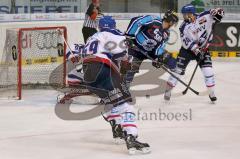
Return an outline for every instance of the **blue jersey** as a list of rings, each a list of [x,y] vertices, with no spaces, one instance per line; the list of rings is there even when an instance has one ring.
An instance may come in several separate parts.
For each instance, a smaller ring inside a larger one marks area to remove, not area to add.
[[[135,38],[134,42],[137,47],[143,51],[148,53],[148,55],[152,56],[152,57],[161,55],[164,53],[165,45],[169,38],[169,30],[163,29],[162,26],[162,19],[157,16],[148,15],[144,16],[141,16],[133,18],[130,23],[126,32],[127,35],[135,37]]]

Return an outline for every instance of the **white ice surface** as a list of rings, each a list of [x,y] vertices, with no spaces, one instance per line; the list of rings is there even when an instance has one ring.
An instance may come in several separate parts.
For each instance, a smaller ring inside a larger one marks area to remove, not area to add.
[[[183,113],[192,110],[192,120],[183,121],[151,120],[146,121],[138,120],[139,134],[139,140],[150,143],[152,154],[143,155],[129,156],[125,145],[116,145],[113,143],[112,136],[109,124],[100,117],[85,121],[65,121],[57,117],[54,112],[56,97],[58,93],[54,91],[41,90],[24,92],[24,100],[20,101],[6,101],[0,100],[0,159],[80,159],[84,158],[91,159],[125,159],[129,158],[154,159],[240,159],[240,95],[240,62],[218,62],[214,61],[214,69],[216,73],[216,93],[219,100],[214,104],[210,104],[208,96],[200,97],[189,92],[186,96],[175,98],[169,103],[165,103],[162,95],[148,98],[137,98],[136,109],[146,113],[158,112],[159,108],[164,112],[178,112]],[[202,76],[199,70],[198,70],[192,86],[199,90],[204,90]],[[189,79],[190,74],[192,70],[189,68],[185,79]],[[76,106],[72,109],[75,111],[82,110],[81,106]],[[183,87],[179,84],[176,90],[183,90]],[[190,67],[193,68],[195,64],[191,63]]]

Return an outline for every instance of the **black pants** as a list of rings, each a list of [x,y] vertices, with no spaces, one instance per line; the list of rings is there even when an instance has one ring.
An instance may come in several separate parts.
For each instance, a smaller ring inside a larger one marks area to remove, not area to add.
[[[87,86],[87,89],[98,96],[103,100],[106,105],[115,106],[119,105],[126,102],[131,101],[131,94],[123,88],[121,77],[118,73],[113,71],[110,67],[105,64],[99,62],[96,62],[92,63],[85,63],[83,64],[84,78],[84,82]]]
[[[82,29],[82,33],[84,38],[84,42],[86,43],[88,38],[95,34],[96,32],[97,34],[97,29],[88,27],[83,27]]]
[[[199,59],[198,58],[192,51],[184,49],[182,46],[181,48],[177,58],[177,68],[181,70],[181,75],[184,75],[185,73],[186,68],[191,60],[196,60],[198,63]],[[212,67],[212,62],[211,57],[209,51],[208,51],[204,53],[204,58],[199,64],[200,68],[207,67]]]
[[[129,50],[128,48],[128,54],[132,56],[133,56],[132,64],[131,69],[132,70],[128,70],[124,78],[125,81],[128,86],[130,86],[130,84],[133,80],[136,73],[138,73],[141,65],[144,60],[148,59],[148,57],[144,55],[144,54],[140,52],[130,48]],[[176,61],[172,56],[168,56],[163,62],[166,67],[170,69],[174,69],[176,66]],[[152,59],[157,59],[155,58],[159,57],[153,54],[148,54]]]

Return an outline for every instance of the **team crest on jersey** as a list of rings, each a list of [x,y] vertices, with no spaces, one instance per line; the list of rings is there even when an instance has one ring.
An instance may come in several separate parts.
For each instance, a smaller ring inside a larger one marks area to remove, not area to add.
[[[199,24],[202,24],[207,22],[207,19],[204,17],[199,20]]]
[[[149,40],[145,40],[142,45],[143,45],[143,48],[147,51],[152,51],[155,47],[157,44],[157,42],[156,41],[152,39],[147,39]]]
[[[197,27],[197,32],[202,32],[200,31],[206,30],[206,26],[204,25],[200,26],[198,29]]]
[[[160,29],[155,29],[154,32],[155,35],[154,38],[156,41],[161,42],[162,38],[162,35],[160,31],[158,30]]]

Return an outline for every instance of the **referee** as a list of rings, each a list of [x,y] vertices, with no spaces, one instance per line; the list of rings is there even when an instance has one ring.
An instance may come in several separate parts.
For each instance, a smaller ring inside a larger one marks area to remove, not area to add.
[[[97,16],[102,15],[102,14],[99,7],[100,6],[100,2],[99,1],[101,0],[92,0],[92,2],[89,6],[85,15],[85,18],[82,30],[83,35],[85,44],[87,40],[90,36],[91,36],[97,32],[98,22]]]

